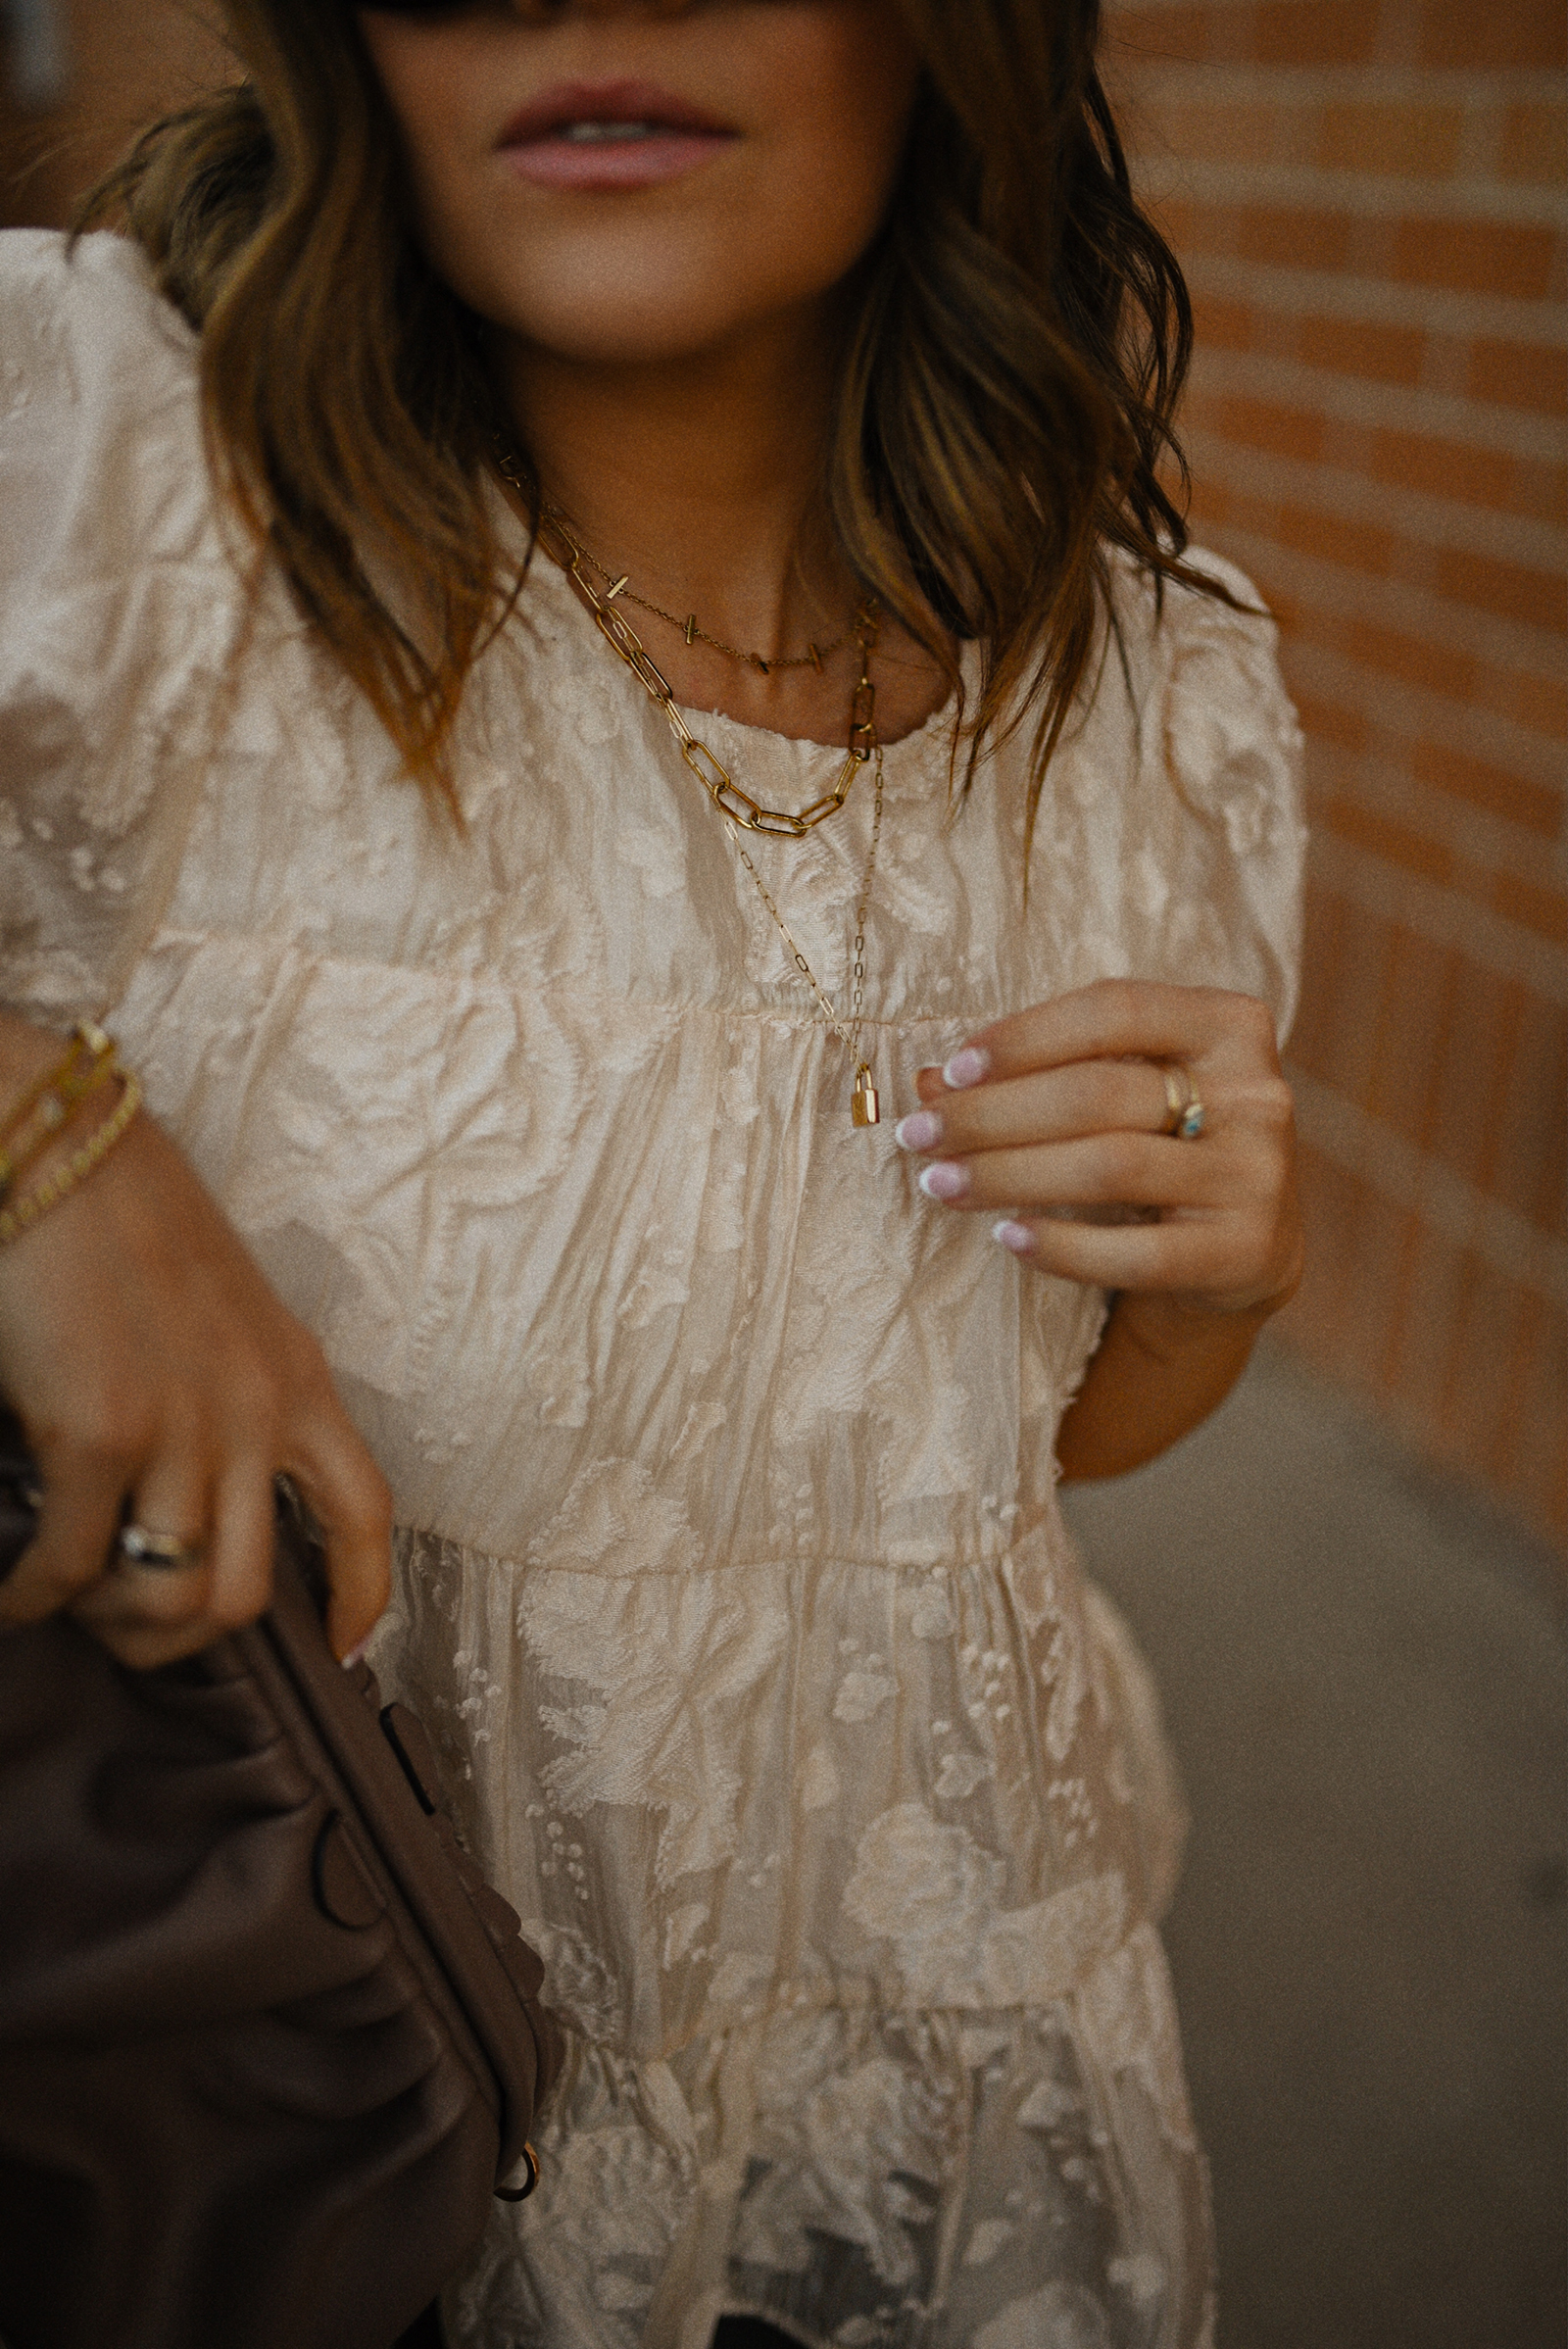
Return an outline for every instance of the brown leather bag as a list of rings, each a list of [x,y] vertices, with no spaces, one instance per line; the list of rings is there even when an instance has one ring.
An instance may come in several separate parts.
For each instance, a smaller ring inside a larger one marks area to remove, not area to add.
[[[536,2000],[543,1972],[510,1910],[457,1844],[421,1728],[401,1706],[383,1709],[368,1667],[342,1670],[320,1626],[321,1560],[301,1508],[280,1485],[275,1603],[263,1621],[178,1665],[132,1673],[64,1615],[0,1637],[0,2336],[7,2349],[387,2349],[477,2241],[492,2192],[525,2193],[537,2175],[526,2135],[561,2060],[559,2035]],[[18,1422],[0,1406],[0,1576],[31,1535],[33,1475]]]

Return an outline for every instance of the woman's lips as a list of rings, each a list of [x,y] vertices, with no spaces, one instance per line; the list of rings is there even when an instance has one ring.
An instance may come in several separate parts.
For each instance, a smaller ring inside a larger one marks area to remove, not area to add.
[[[650,124],[641,135],[595,143],[557,133],[503,149],[509,166],[519,177],[540,185],[580,190],[629,188],[671,180],[693,170],[730,143],[731,134],[676,131]]]
[[[622,189],[661,183],[685,174],[733,142],[733,130],[656,85],[624,82],[564,83],[545,90],[510,122],[497,144],[514,172],[534,184],[574,190]]]

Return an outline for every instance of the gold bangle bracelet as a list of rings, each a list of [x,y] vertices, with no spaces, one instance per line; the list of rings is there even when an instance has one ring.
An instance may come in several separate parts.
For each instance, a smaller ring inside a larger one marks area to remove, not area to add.
[[[93,1022],[80,1022],[61,1061],[40,1077],[0,1124],[0,1203],[21,1176],[43,1153],[85,1100],[117,1072],[115,1041]]]
[[[123,1135],[143,1101],[138,1079],[130,1071],[120,1071],[125,1090],[114,1112],[73,1155],[11,1207],[0,1211],[0,1248],[14,1243],[42,1216],[78,1187],[98,1166]]]

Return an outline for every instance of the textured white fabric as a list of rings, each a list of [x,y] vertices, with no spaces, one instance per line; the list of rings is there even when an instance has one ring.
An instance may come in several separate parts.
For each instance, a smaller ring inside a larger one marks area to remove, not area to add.
[[[0,1002],[43,1017],[109,1013],[154,1102],[291,1306],[314,1327],[398,1497],[398,1590],[372,1661],[427,1721],[461,1788],[466,1830],[541,1947],[571,2047],[535,2201],[504,2210],[447,2309],[455,2339],[492,2349],[699,2349],[718,2309],[749,2309],[836,2349],[1188,2349],[1209,2337],[1208,2217],[1155,1921],[1181,1826],[1141,1666],[1109,1608],[1086,1589],[1054,1501],[1054,1432],[1099,1332],[1102,1297],[1029,1273],[966,1219],[921,1199],[890,1131],[851,1128],[848,1067],[658,715],[546,565],[474,677],[461,731],[462,836],[427,813],[369,714],[272,586],[249,636],[201,461],[192,344],[122,243],[0,239]],[[1107,973],[1226,984],[1292,1005],[1300,856],[1296,733],[1265,622],[1119,574],[1121,640],[1050,777],[1023,906],[1024,750],[1004,748],[949,822],[945,719],[891,749],[866,993],[885,1109],[910,1106],[913,1075],[993,1016]],[[863,785],[830,825],[755,852],[816,971],[839,988],[872,807]],[[838,755],[713,719],[699,728],[760,799],[813,798]]]

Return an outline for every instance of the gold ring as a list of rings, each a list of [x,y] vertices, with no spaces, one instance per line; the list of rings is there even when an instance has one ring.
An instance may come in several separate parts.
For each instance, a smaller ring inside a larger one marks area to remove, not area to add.
[[[1167,1136],[1183,1140],[1195,1140],[1201,1136],[1205,1122],[1205,1110],[1187,1068],[1180,1061],[1160,1065],[1166,1098],[1167,1115],[1161,1131]]]
[[[122,1527],[118,1538],[118,1548],[128,1563],[160,1570],[184,1568],[198,1563],[204,1554],[204,1545],[201,1542],[189,1542],[177,1536],[156,1532],[132,1521]]]

